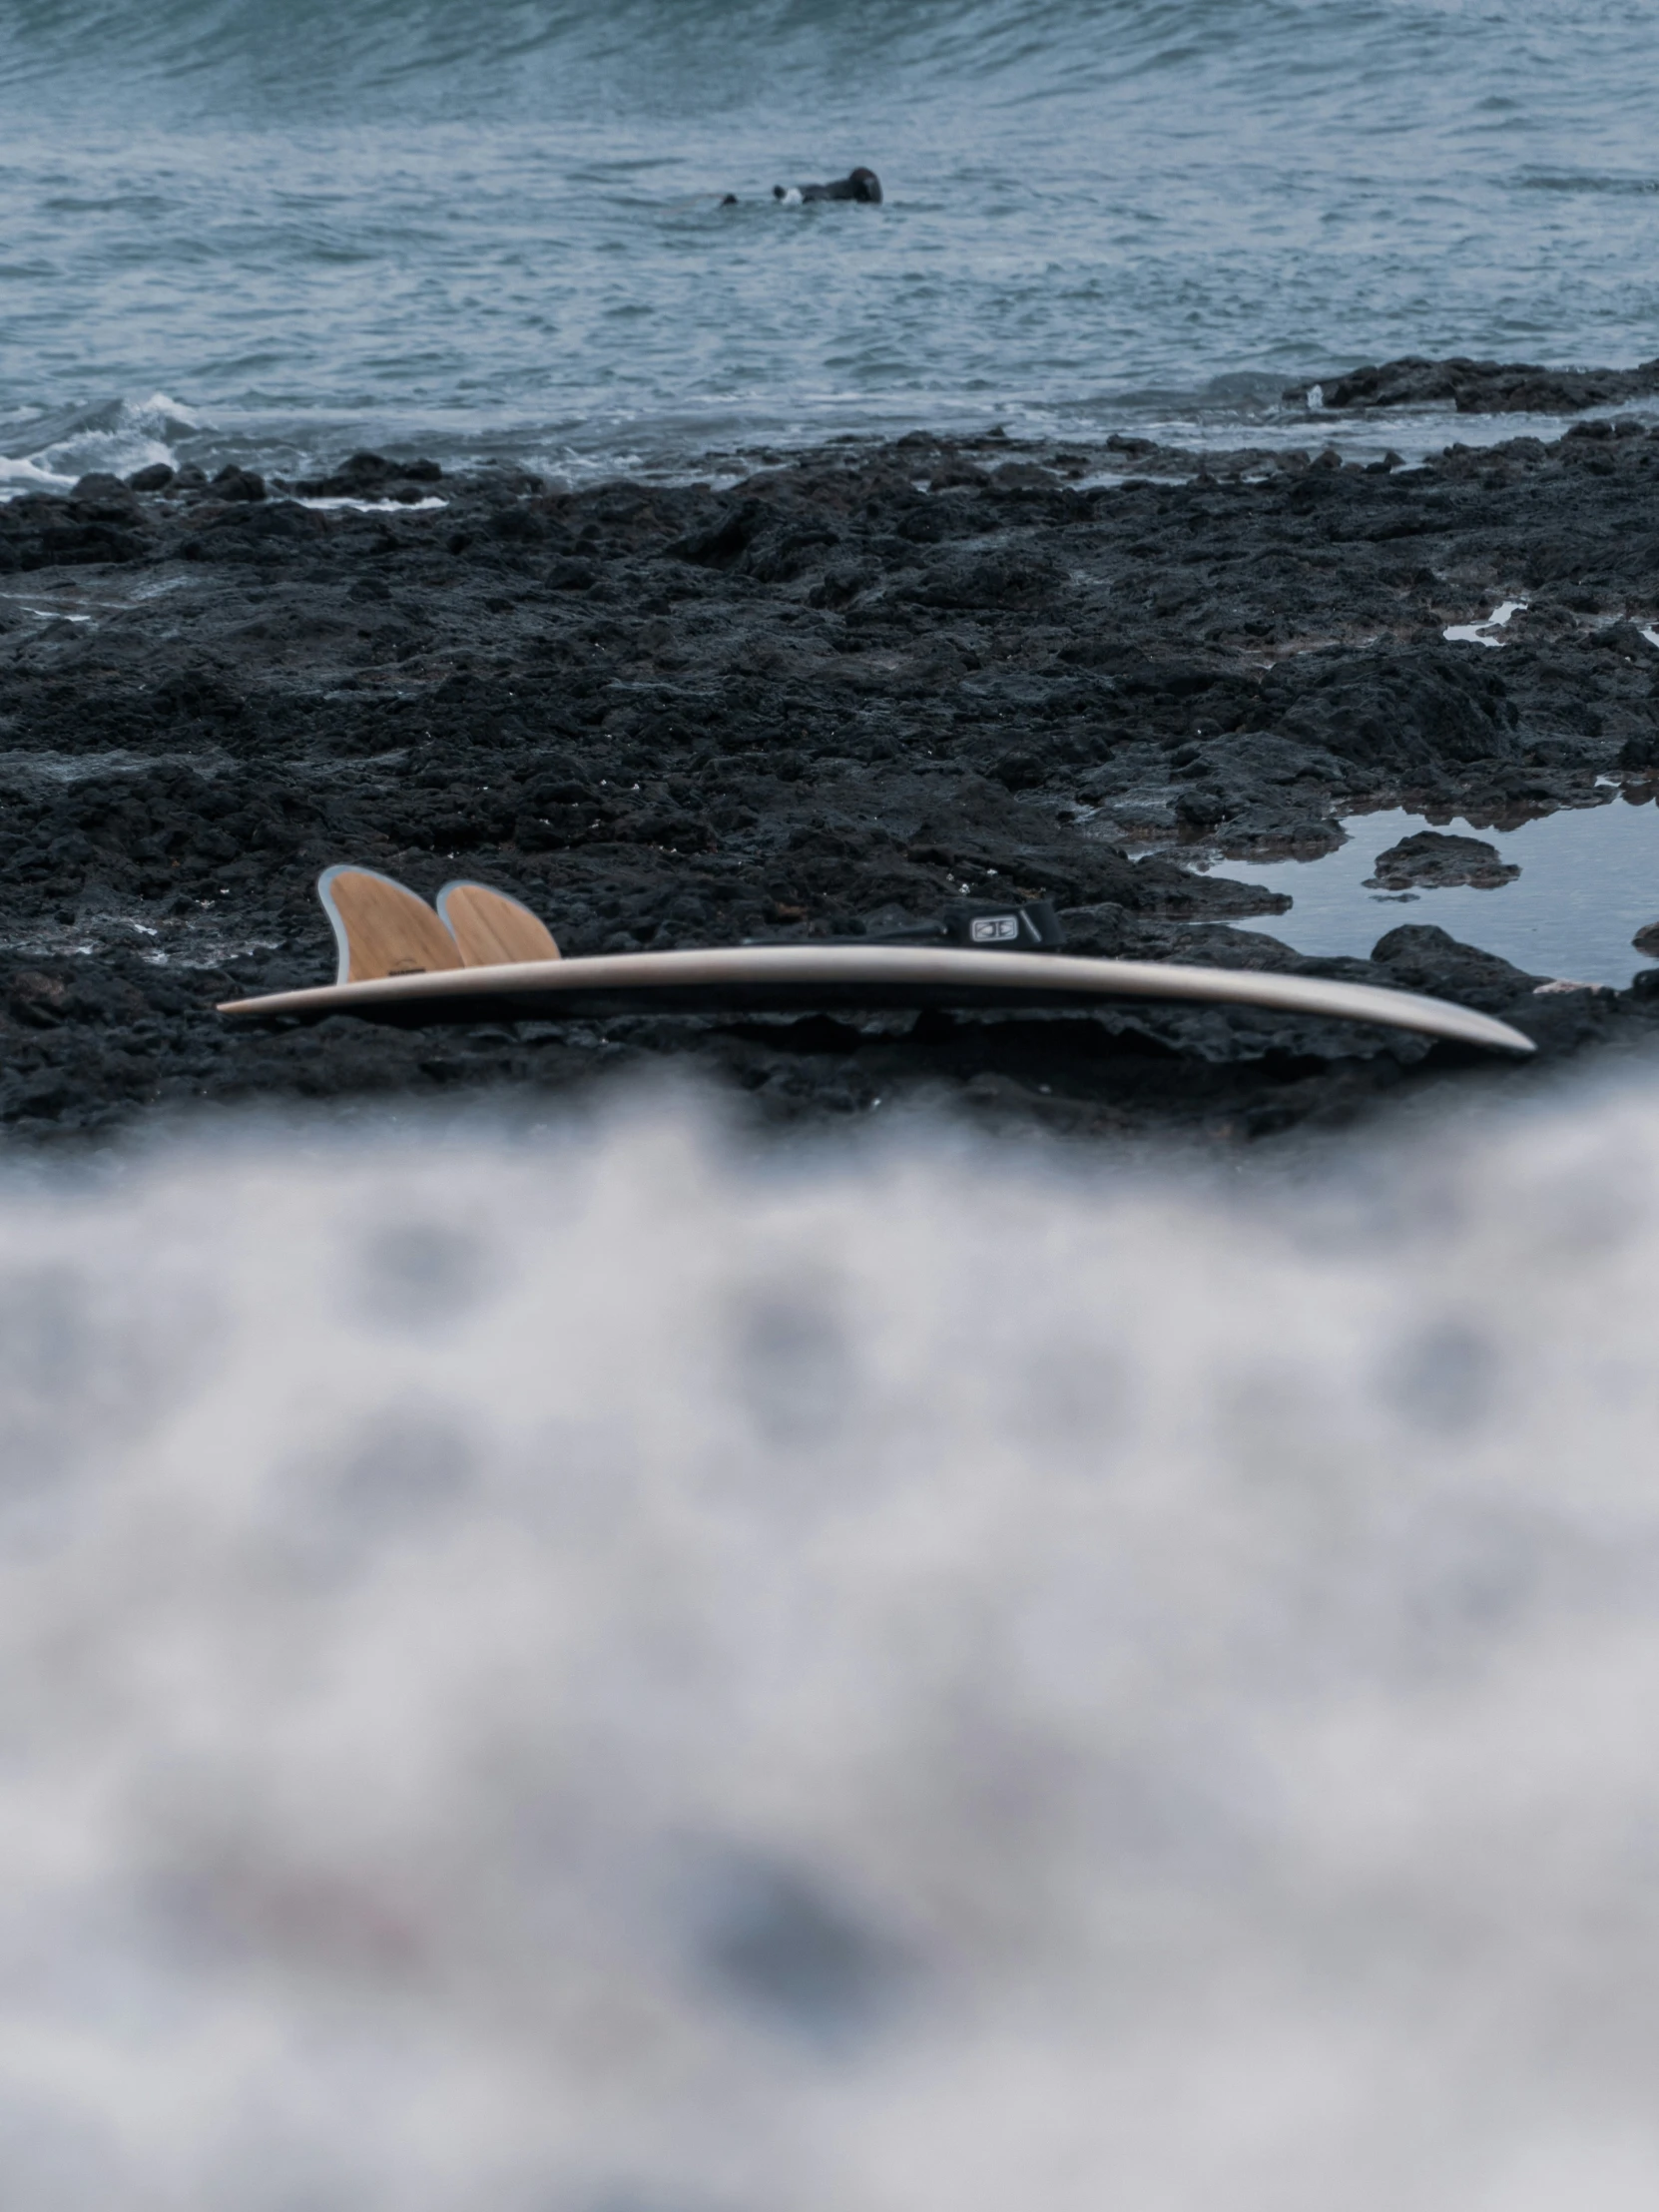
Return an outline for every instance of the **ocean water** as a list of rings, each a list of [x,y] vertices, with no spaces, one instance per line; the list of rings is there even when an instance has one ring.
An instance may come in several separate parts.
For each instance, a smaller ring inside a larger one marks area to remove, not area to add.
[[[504,453],[575,481],[606,470],[718,467],[722,451],[925,425],[1084,434],[1124,428],[1195,440],[1434,446],[1451,428],[1440,413],[1367,427],[1309,422],[1278,400],[1285,381],[1408,351],[1626,365],[1659,352],[1659,49],[1633,0],[8,0],[0,33],[0,487],[48,483],[164,457],[298,469],[364,445],[431,452],[450,465]],[[771,186],[839,175],[859,161],[881,174],[884,206],[777,208]]]
[[[1409,1149],[1303,1175],[1223,1179],[1190,1155],[1151,1174],[911,1129],[876,1147],[746,1160],[678,1101],[618,1101],[586,1131],[396,1126],[320,1144],[313,1127],[124,1159],[104,1182],[0,1186],[0,2157],[19,2212],[1648,2212],[1658,2188],[1659,1513],[1651,1291],[1659,1256],[1659,1111],[1650,1090],[1413,1131]]]

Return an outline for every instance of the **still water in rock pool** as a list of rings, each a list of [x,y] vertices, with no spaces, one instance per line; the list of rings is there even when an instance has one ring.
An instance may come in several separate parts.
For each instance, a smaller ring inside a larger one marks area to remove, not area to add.
[[[1347,841],[1330,853],[1310,861],[1220,860],[1208,872],[1286,892],[1293,902],[1289,911],[1240,922],[1315,955],[1366,956],[1384,931],[1405,922],[1434,924],[1535,974],[1624,988],[1637,971],[1653,964],[1631,945],[1634,933],[1659,919],[1659,806],[1616,799],[1600,807],[1566,811],[1502,831],[1456,820],[1434,826],[1452,836],[1476,836],[1519,874],[1485,888],[1466,884],[1389,889],[1375,884],[1380,856],[1427,827],[1422,817],[1396,809],[1344,819]]]

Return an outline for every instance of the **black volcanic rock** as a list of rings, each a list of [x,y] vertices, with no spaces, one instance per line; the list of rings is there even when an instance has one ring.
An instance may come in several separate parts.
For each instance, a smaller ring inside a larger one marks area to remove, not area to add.
[[[567,952],[887,932],[967,900],[1050,899],[1080,950],[1352,976],[1465,997],[1522,1024],[1557,1054],[1607,1035],[1659,1037],[1659,994],[1535,993],[1536,980],[1434,931],[1392,931],[1370,961],[1317,962],[1234,922],[1283,901],[1187,861],[1329,850],[1346,812],[1399,806],[1494,826],[1603,797],[1596,780],[1659,763],[1659,658],[1643,635],[1659,565],[1659,439],[1637,432],[1452,448],[1413,471],[1264,455],[936,437],[830,448],[759,467],[733,489],[626,481],[569,492],[507,467],[439,478],[434,464],[357,455],[304,493],[371,500],[370,511],[228,494],[185,468],[169,485],[0,504],[0,569],[30,576],[0,600],[0,1126],[46,1136],[202,1102],[568,1093],[604,1071],[682,1060],[781,1122],[923,1098],[1086,1133],[1178,1127],[1248,1136],[1354,1112],[1402,1084],[1453,1078],[1447,1050],[1349,1026],[1126,1003],[1095,1019],[630,1023],[394,1032],[339,1018],[315,1030],[232,1031],[211,1011],[216,998],[326,979],[333,950],[312,886],[325,863],[356,858],[429,894],[458,874],[497,882],[543,913]],[[1443,629],[1515,597],[1529,602],[1497,648],[1446,643]],[[1455,1080],[1526,1080],[1489,1059]]]
[[[134,493],[120,478],[108,473],[92,473],[83,476],[74,485],[69,495],[73,511],[86,520],[127,522],[139,520],[141,510]]]
[[[1513,880],[1521,873],[1518,864],[1503,861],[1496,848],[1483,840],[1427,830],[1403,838],[1378,856],[1375,873],[1365,887],[1396,891],[1413,888],[1456,887],[1496,888]]]
[[[304,497],[351,497],[374,499],[423,496],[415,487],[429,487],[442,479],[441,465],[429,459],[395,460],[370,452],[357,452],[327,475],[298,482],[292,488]]]
[[[1532,364],[1503,363],[1458,356],[1438,360],[1408,356],[1381,364],[1359,368],[1320,385],[1324,407],[1339,410],[1450,402],[1458,411],[1474,413],[1525,412],[1566,415],[1593,406],[1620,405],[1659,393],[1659,358],[1629,370],[1548,368]],[[1304,383],[1287,389],[1286,399],[1302,400],[1313,387]]]
[[[234,464],[229,464],[218,472],[212,480],[211,489],[215,497],[222,500],[256,502],[267,498],[267,488],[264,478],[256,472],[246,470]]]

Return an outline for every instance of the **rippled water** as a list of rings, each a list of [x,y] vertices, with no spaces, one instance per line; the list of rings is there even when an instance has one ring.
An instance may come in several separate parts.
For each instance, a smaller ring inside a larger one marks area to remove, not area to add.
[[[1625,0],[1524,1],[1501,12],[1461,0],[1380,0],[1335,8],[1308,0],[631,0],[599,10],[543,0],[479,6],[456,0],[14,0],[0,17],[1,440],[13,484],[171,453],[294,464],[363,443],[422,446],[448,460],[502,450],[561,469],[673,464],[720,444],[942,423],[1090,430],[1126,423],[1184,435],[1308,437],[1276,412],[1285,379],[1408,350],[1626,364],[1659,350],[1659,170],[1650,129],[1659,79],[1650,12]],[[837,175],[858,160],[879,170],[883,207],[776,208],[772,183]],[[1444,439],[1436,417],[1384,428],[1395,444]]]

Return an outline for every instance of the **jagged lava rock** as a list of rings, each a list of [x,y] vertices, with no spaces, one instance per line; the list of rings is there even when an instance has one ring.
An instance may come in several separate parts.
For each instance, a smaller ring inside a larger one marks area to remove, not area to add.
[[[1367,880],[1366,887],[1393,891],[1417,888],[1457,887],[1496,888],[1513,880],[1521,873],[1518,864],[1504,861],[1494,846],[1477,838],[1426,830],[1402,838],[1378,856],[1375,875]]]

